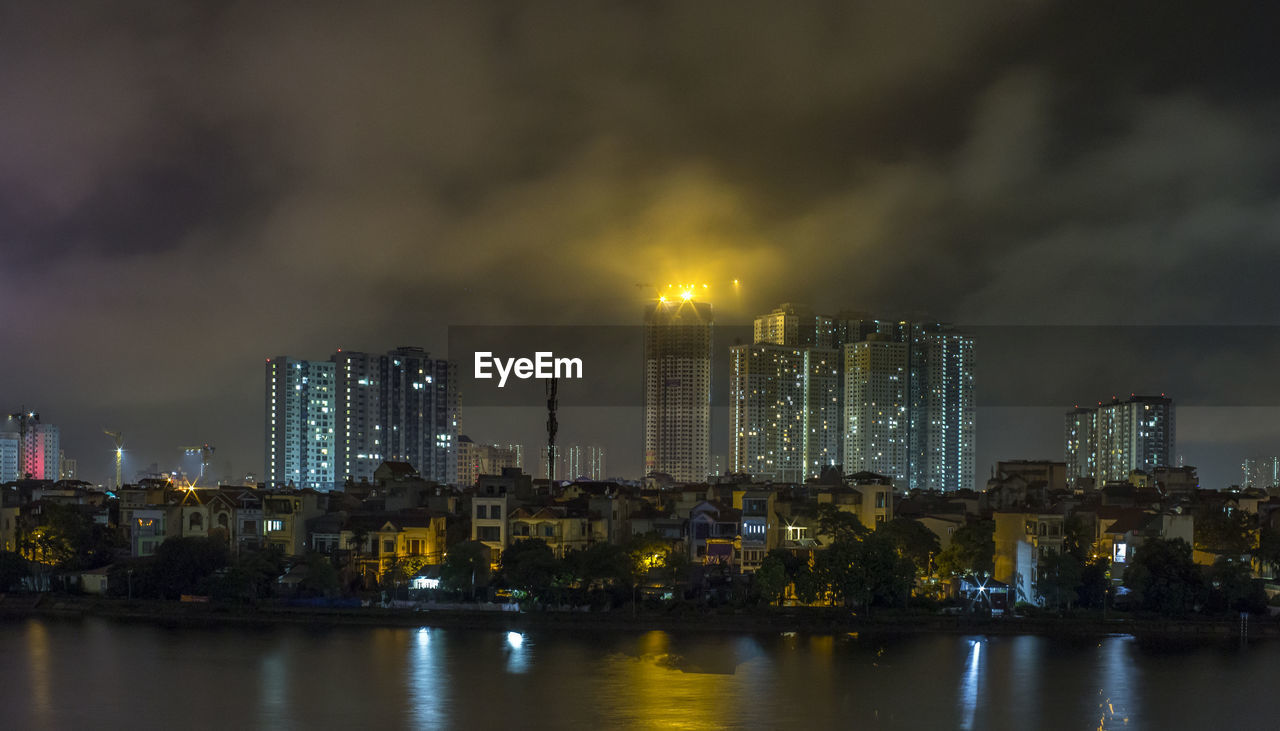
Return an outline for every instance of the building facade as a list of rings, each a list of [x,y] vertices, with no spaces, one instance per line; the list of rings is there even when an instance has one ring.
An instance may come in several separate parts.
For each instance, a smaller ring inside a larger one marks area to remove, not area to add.
[[[338,481],[372,481],[374,472],[383,461],[402,461],[410,463],[423,478],[446,484],[458,484],[458,437],[459,403],[455,363],[441,359],[433,359],[421,348],[401,347],[384,354],[339,351],[331,357],[335,369],[338,410],[336,455]]]
[[[908,396],[908,345],[876,335],[872,339],[846,344],[844,348],[844,466],[847,473],[872,472],[893,478],[897,484],[905,484],[908,476],[909,430],[910,420]]]
[[[645,474],[666,473],[679,482],[705,481],[709,473],[712,337],[713,313],[710,303],[694,301],[689,292],[673,302],[661,301],[646,309],[644,318]]]
[[[1127,400],[1116,399],[1093,408],[1076,408],[1065,416],[1065,457],[1068,479],[1074,483],[1082,479],[1092,480],[1096,484],[1127,480],[1131,472],[1138,470],[1151,474],[1158,468],[1172,467],[1171,458],[1175,451],[1175,408],[1172,400],[1164,396],[1133,395]]]
[[[870,472],[892,477],[898,487],[943,490],[974,487],[975,474],[974,338],[942,323],[891,321],[848,310],[831,317],[814,313],[806,306],[788,303],[754,319],[755,345],[730,348],[731,469],[794,482],[819,475],[823,466],[842,465],[846,474]]]
[[[16,432],[0,432],[0,484],[14,481],[20,478],[21,453],[20,438]]]
[[[953,330],[950,326],[938,323],[912,323],[907,326],[909,334],[911,371],[909,395],[910,431],[908,475],[908,485],[911,489],[952,490],[975,487],[975,440],[976,408],[974,392],[974,340],[970,335]]]
[[[606,479],[606,452],[604,447],[596,445],[570,445],[565,452],[565,475],[566,479],[574,480],[584,478],[595,481],[601,481]],[[516,466],[513,462],[510,466]]]
[[[730,470],[783,482],[801,482],[820,473],[823,467],[840,463],[840,358],[838,350],[759,341],[752,345],[730,347]],[[783,328],[789,327],[790,333],[778,337],[798,339],[813,339],[793,326],[779,325],[770,330],[761,327],[758,317],[756,332],[772,338]]]
[[[327,491],[333,489],[335,483],[337,411],[336,407],[335,364],[331,362],[301,360],[279,355],[266,362],[265,457],[265,481],[268,486],[290,486]]]

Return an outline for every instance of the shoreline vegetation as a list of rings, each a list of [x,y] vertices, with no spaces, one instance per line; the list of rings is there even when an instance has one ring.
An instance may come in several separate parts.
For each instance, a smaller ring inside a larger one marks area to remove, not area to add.
[[[586,612],[543,609],[531,611],[487,611],[481,608],[416,610],[404,608],[361,607],[339,608],[229,605],[156,600],[120,600],[66,596],[0,595],[0,621],[34,618],[69,620],[96,617],[115,621],[151,623],[169,627],[299,625],[318,626],[425,627],[504,630],[567,629],[584,631],[771,632],[798,632],[808,634],[909,634],[1032,635],[1074,637],[1133,636],[1137,638],[1254,639],[1280,637],[1280,623],[1267,617],[1204,619],[1172,619],[1157,617],[1044,616],[991,618],[982,616],[914,614],[882,610],[867,616],[826,608],[802,608],[672,612],[652,609]]]

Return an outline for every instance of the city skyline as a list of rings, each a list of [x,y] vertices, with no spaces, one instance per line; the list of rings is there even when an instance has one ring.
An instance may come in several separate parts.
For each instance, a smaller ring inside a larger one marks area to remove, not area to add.
[[[1186,8],[1108,7],[1105,28],[1089,5],[1047,2],[956,7],[745,6],[731,25],[714,6],[601,4],[542,13],[388,5],[373,9],[332,6],[301,23],[285,7],[155,7],[116,13],[76,3],[5,8],[0,95],[14,101],[0,121],[0,287],[6,294],[0,345],[19,356],[0,364],[0,393],[13,409],[26,402],[60,426],[63,450],[93,482],[114,475],[114,445],[103,429],[125,435],[126,477],[150,465],[196,468],[179,447],[206,443],[218,448],[212,468],[258,472],[262,429],[259,363],[282,353],[378,352],[407,341],[441,354],[449,324],[626,324],[665,282],[709,282],[718,324],[745,324],[780,302],[803,301],[822,312],[852,306],[963,325],[1228,327],[1276,324],[1274,197],[1273,53],[1252,23]],[[1278,403],[1190,400],[1179,397],[1179,456],[1215,485],[1238,482],[1243,456],[1275,453]],[[1147,380],[1118,377],[1034,411],[1002,407],[978,415],[979,474],[999,459],[1059,454],[1062,410],[1103,393],[1178,391],[1159,376],[1213,381],[1185,363]],[[1206,352],[1201,367],[1247,389],[1269,394],[1270,339],[1249,350]],[[1146,343],[1122,343],[1093,355],[1102,364],[1146,361]],[[480,438],[504,441],[501,419],[462,425]],[[564,438],[587,441],[596,429],[565,413]],[[610,456],[619,471],[638,458],[617,449]],[[543,416],[531,411],[517,428],[535,432]]]

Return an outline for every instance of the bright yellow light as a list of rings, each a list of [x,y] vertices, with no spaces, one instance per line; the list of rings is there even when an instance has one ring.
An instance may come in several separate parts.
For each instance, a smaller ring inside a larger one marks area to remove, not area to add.
[[[739,280],[734,278],[733,283],[735,286],[739,284]]]
[[[664,304],[667,300],[668,299],[664,296],[660,296],[659,298],[659,302]]]
[[[686,290],[681,293],[681,297],[683,301],[688,301],[692,299],[693,295],[692,291]]]

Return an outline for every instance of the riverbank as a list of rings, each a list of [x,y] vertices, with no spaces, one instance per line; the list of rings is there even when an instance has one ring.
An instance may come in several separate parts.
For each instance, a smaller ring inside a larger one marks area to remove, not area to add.
[[[813,634],[875,633],[892,634],[924,634],[1037,635],[1092,637],[1127,635],[1143,638],[1235,638],[1243,635],[1251,639],[1280,637],[1280,623],[1268,617],[1252,617],[1244,624],[1238,619],[1171,619],[1136,617],[981,617],[893,613],[885,609],[865,617],[834,609],[806,608],[672,612],[649,609],[633,614],[626,609],[604,612],[534,611],[529,612],[450,610],[420,611],[374,607],[337,609],[270,605],[258,607],[162,601],[136,601],[45,595],[0,597],[0,620],[34,617],[73,620],[85,617],[99,617],[121,622],[143,622],[171,626],[252,625],[338,625],[460,628],[517,631],[551,628],[599,631],[782,632],[792,631]]]

